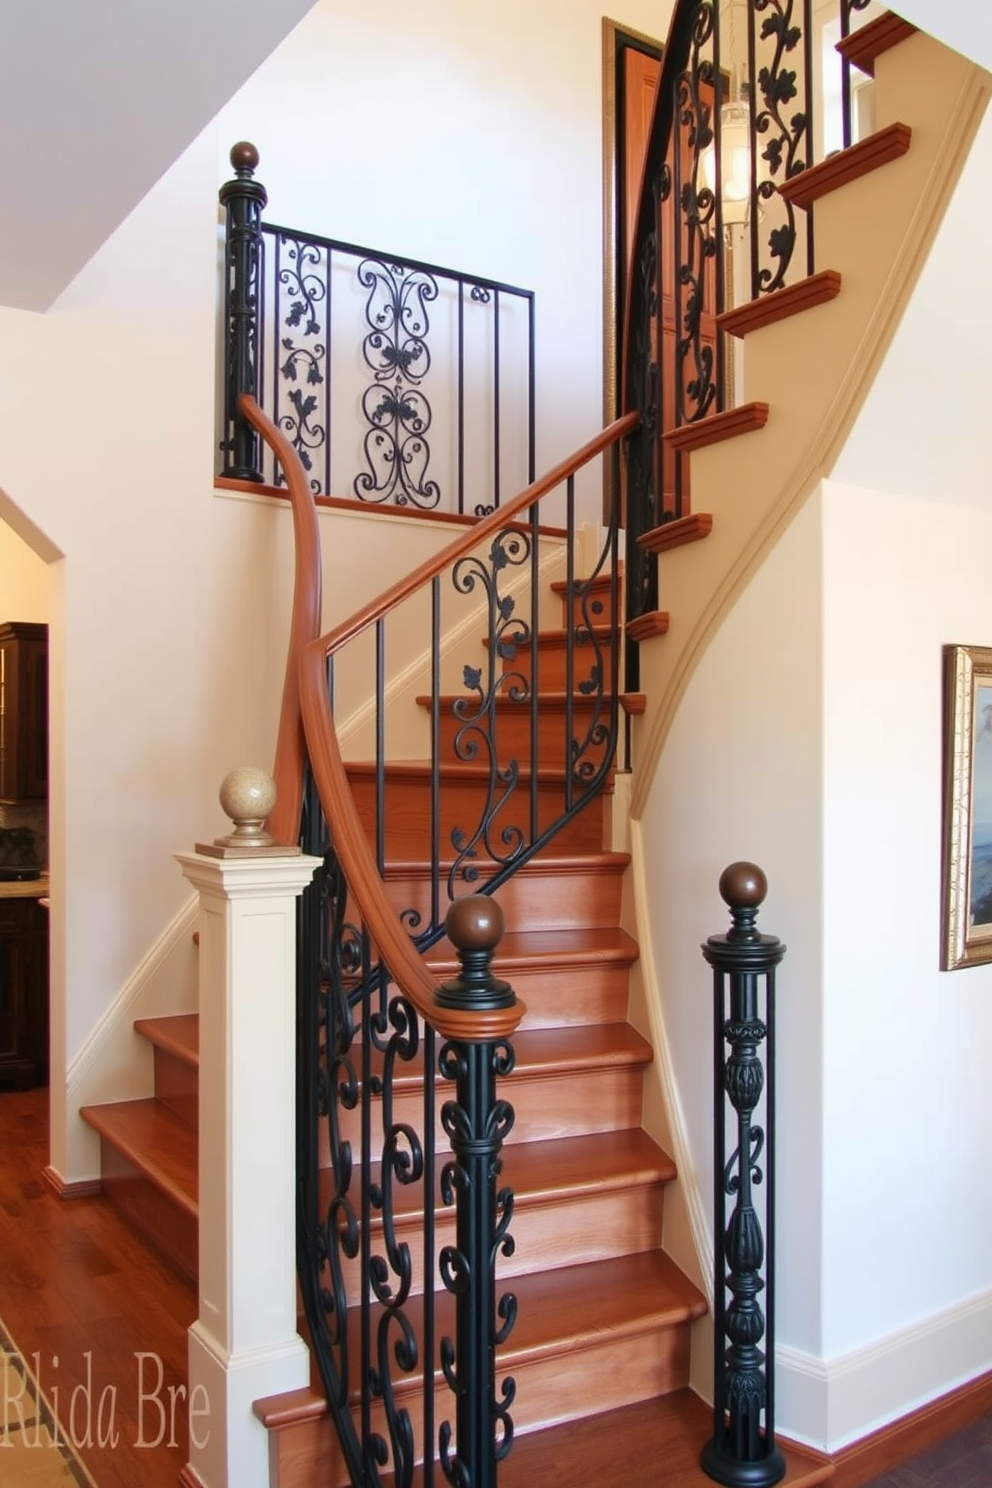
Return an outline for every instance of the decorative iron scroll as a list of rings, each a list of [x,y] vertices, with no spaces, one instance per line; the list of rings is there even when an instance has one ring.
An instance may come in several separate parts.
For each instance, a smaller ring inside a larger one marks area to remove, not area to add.
[[[323,842],[323,866],[302,899],[298,984],[298,1270],[315,1357],[353,1485],[369,1488],[435,1483],[435,1462],[451,1484],[495,1485],[495,1466],[512,1443],[514,1382],[506,1380],[497,1400],[494,1350],[509,1336],[517,1310],[512,1293],[495,1298],[496,1256],[512,1254],[513,1191],[498,1184],[500,1147],[514,1125],[512,1105],[496,1095],[496,1081],[511,1074],[515,1059],[509,1042],[448,1041],[437,1057],[437,1037],[405,997],[391,989],[387,970],[374,962],[366,932],[349,914],[349,891],[310,786],[306,795],[301,836],[311,846]],[[462,963],[462,975],[442,987],[438,1001],[462,1009],[513,1006],[513,990],[492,976],[490,963],[503,918],[490,900],[462,899],[447,926]],[[436,1072],[456,1085],[440,1116],[452,1153],[439,1176],[435,1154]],[[456,1336],[438,1338],[434,1298],[436,1276],[455,1297]],[[439,1367],[457,1396],[456,1425],[435,1423],[434,1376]],[[415,1253],[403,1223],[411,1212],[424,1214],[423,1238]],[[439,1249],[436,1235],[446,1209],[454,1216],[454,1242]],[[413,1076],[422,1076],[422,1095],[412,1102],[408,1092]],[[348,1408],[357,1393],[362,1409]],[[475,1426],[486,1421],[490,1438]]]
[[[749,9],[749,66],[759,100],[752,109],[753,200],[750,214],[752,294],[770,293],[790,282],[789,274],[797,244],[797,209],[777,195],[777,184],[798,174],[812,165],[812,20],[810,0],[752,0]],[[812,273],[812,227],[806,218],[807,264],[799,273]]]
[[[279,469],[240,412],[239,397],[247,392],[277,423],[301,458],[314,494],[341,497],[351,492],[359,501],[482,515],[498,507],[508,478],[515,493],[535,477],[535,295],[522,288],[262,221],[267,191],[254,177],[259,151],[244,141],[230,152],[236,176],[219,191],[226,217],[223,368],[223,475],[281,485]]]
[[[363,442],[368,469],[357,476],[352,487],[360,500],[381,503],[391,500],[398,505],[413,505],[426,509],[437,507],[441,493],[436,482],[426,477],[431,454],[427,438],[433,412],[421,386],[430,369],[428,304],[438,298],[438,281],[429,273],[400,264],[367,259],[358,266],[357,280],[369,292],[364,316],[370,328],[362,345],[363,359],[375,379],[362,398],[362,412],[370,427]]]
[[[284,356],[279,369],[282,380],[289,385],[284,395],[293,412],[278,415],[278,423],[289,438],[305,469],[312,472],[314,453],[323,448],[327,436],[326,423],[318,420],[319,403],[317,394],[311,390],[325,383],[326,335],[318,315],[329,294],[329,279],[325,256],[320,247],[312,242],[281,233],[276,240],[278,247],[277,283],[283,329],[291,333],[281,337],[280,347]],[[312,477],[311,490],[320,491],[320,481]],[[301,344],[295,337],[304,337],[309,344]],[[277,475],[277,483],[283,483],[281,470]]]

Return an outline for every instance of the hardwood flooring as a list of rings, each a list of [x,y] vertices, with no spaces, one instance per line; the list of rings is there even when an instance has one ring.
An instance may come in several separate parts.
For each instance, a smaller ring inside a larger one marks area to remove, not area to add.
[[[184,1404],[188,1328],[196,1316],[196,1291],[157,1259],[121,1217],[100,1197],[60,1202],[41,1174],[48,1159],[47,1089],[0,1093],[0,1316],[28,1363],[100,1488],[175,1488],[189,1451]]]

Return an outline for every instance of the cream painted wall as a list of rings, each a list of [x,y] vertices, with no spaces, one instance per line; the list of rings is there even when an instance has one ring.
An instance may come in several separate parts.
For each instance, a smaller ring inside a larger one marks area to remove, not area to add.
[[[17,620],[38,623],[47,623],[49,612],[48,585],[48,566],[6,522],[0,519],[0,621]]]
[[[729,916],[716,887],[724,867],[739,859],[756,861],[767,874],[770,890],[759,920],[762,929],[783,939],[788,949],[780,975],[779,1339],[796,1347],[817,1350],[823,1325],[817,1283],[821,1260],[821,936],[818,906],[822,889],[821,624],[819,503],[809,502],[718,631],[687,690],[665,746],[641,824],[651,935],[664,1022],[677,1077],[677,1099],[691,1148],[689,1181],[701,1185],[712,1240],[712,975],[699,950],[702,941],[729,928]]]
[[[590,437],[601,424],[601,11],[588,0],[530,6],[514,0],[494,12],[433,0],[413,11],[394,0],[370,10],[355,0],[322,0],[305,24],[171,168],[45,315],[0,308],[0,487],[10,501],[6,519],[35,533],[47,559],[64,553],[52,602],[52,868],[53,1048],[55,1069],[73,1058],[186,899],[171,853],[223,830],[216,786],[232,764],[270,760],[281,671],[287,582],[270,578],[282,514],[213,496],[218,187],[229,174],[227,149],[243,135],[260,145],[273,216],[520,282],[538,292],[539,466],[544,467]],[[82,1147],[55,1081],[52,1159],[67,1178],[82,1176],[94,1153]],[[641,30],[665,30],[666,7],[633,0],[622,19]]]
[[[992,1287],[992,1260],[986,1240],[992,1228],[992,1184],[983,1155],[992,1109],[985,1054],[992,1039],[992,965],[945,973],[939,972],[941,845],[941,649],[943,644],[992,642],[992,601],[987,591],[992,515],[829,482],[824,527],[824,986],[824,1352],[828,1359]]]

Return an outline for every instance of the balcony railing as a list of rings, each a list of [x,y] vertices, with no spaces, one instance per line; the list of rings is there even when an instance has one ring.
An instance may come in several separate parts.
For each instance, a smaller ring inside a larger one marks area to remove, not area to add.
[[[230,152],[236,175],[219,193],[227,215],[226,251],[225,386],[222,475],[276,484],[283,476],[238,407],[241,394],[251,394],[288,438],[306,470],[313,494],[410,509],[484,516],[535,478],[534,294],[519,287],[262,221],[267,192],[253,177],[259,153],[245,142]]]

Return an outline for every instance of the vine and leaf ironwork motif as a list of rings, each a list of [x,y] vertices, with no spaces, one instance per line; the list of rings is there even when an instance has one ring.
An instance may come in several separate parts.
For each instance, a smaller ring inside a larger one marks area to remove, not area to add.
[[[717,392],[713,346],[704,340],[702,319],[707,297],[707,278],[717,254],[717,204],[715,194],[703,178],[704,156],[714,148],[713,109],[715,70],[711,57],[706,54],[714,32],[714,5],[709,3],[698,6],[688,64],[677,80],[674,164],[678,219],[675,248],[677,253],[674,294],[678,327],[676,367],[676,424],[684,424],[702,419],[711,411]]]
[[[755,110],[754,127],[762,166],[756,188],[756,207],[764,210],[775,200],[783,220],[769,228],[767,243],[771,266],[754,263],[752,271],[754,294],[771,292],[785,285],[797,239],[796,208],[778,196],[776,186],[805,170],[812,162],[810,112],[803,98],[805,90],[806,51],[810,43],[797,19],[797,0],[753,0],[754,25],[762,16],[758,40],[772,51],[770,59],[758,68],[756,81],[761,104]]]
[[[368,468],[357,476],[352,487],[360,500],[381,503],[388,501],[430,510],[440,502],[440,487],[427,475],[431,453],[427,437],[432,421],[432,410],[421,386],[431,367],[428,305],[438,297],[438,281],[427,271],[368,258],[358,266],[357,280],[369,293],[364,313],[369,328],[362,345],[363,358],[374,379],[362,396],[362,412],[369,427],[362,442]]]
[[[450,837],[456,855],[448,874],[448,896],[454,898],[457,881],[476,884],[480,871],[475,861],[481,851],[488,859],[501,865],[509,864],[520,852],[526,841],[524,829],[506,819],[506,808],[520,779],[519,762],[515,757],[501,763],[497,747],[497,705],[501,696],[516,704],[526,704],[531,698],[531,681],[522,669],[501,670],[500,662],[514,662],[531,643],[531,627],[517,614],[514,596],[500,592],[500,576],[529,562],[532,548],[530,534],[510,529],[495,536],[486,561],[474,555],[461,560],[452,572],[454,591],[467,596],[481,588],[487,606],[486,669],[465,665],[462,680],[470,696],[456,699],[451,709],[458,726],[453,745],[454,758],[461,763],[486,764],[488,775],[485,798],[479,821],[470,831],[456,826]]]
[[[290,385],[285,394],[293,412],[282,413],[278,420],[308,473],[313,470],[313,453],[324,447],[327,435],[326,426],[318,421],[319,398],[312,390],[325,383],[326,340],[320,318],[320,308],[326,301],[328,286],[324,254],[317,244],[283,234],[278,238],[279,262],[277,277],[280,322],[290,334],[282,336],[280,344],[284,356],[279,369],[283,381]],[[310,484],[315,493],[320,490],[320,482],[312,478]],[[310,344],[300,344],[298,336],[307,337]],[[280,470],[275,478],[280,485],[284,479]]]

